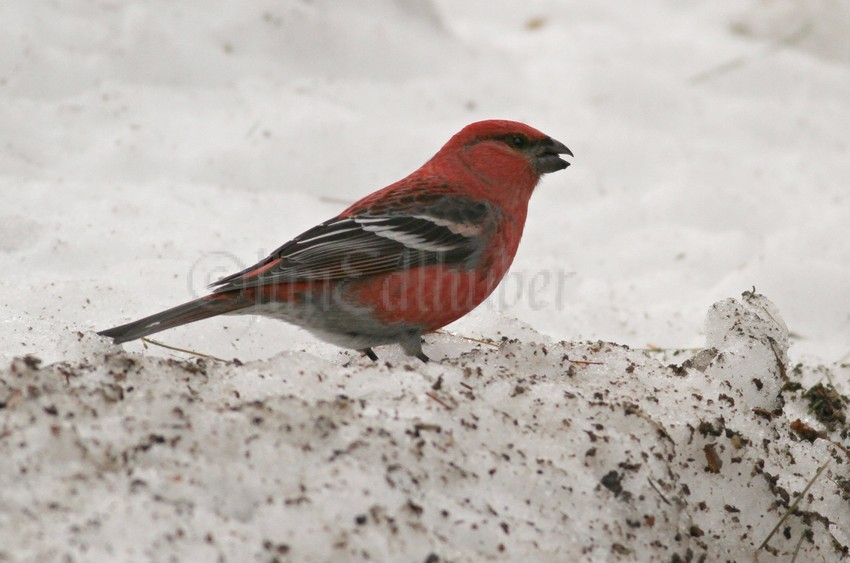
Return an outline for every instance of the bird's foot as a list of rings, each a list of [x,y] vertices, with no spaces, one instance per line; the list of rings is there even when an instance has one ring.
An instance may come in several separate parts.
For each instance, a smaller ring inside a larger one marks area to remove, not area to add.
[[[378,361],[378,357],[372,349],[371,347],[369,347],[359,350],[360,353],[373,361]]]

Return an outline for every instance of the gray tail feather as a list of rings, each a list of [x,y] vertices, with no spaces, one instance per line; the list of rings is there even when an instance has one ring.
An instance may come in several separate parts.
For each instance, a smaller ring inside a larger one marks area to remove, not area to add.
[[[250,304],[249,300],[241,296],[232,294],[215,294],[188,302],[133,322],[98,332],[99,335],[113,338],[114,343],[118,344],[153,334],[168,329],[214,316],[235,311]]]

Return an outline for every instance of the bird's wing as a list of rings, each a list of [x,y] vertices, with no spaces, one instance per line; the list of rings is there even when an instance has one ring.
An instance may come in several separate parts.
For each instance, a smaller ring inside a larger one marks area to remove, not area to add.
[[[355,214],[334,218],[307,231],[282,246],[265,259],[251,267],[211,284],[216,293],[282,283],[358,278],[420,266],[437,264],[468,265],[477,260],[495,223],[498,211],[490,203],[474,202],[456,196],[443,195],[426,206],[414,206],[397,210],[391,207],[371,208]]]

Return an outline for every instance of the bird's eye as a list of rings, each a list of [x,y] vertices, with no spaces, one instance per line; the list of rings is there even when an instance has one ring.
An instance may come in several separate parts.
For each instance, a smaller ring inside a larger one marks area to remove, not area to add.
[[[508,144],[513,147],[517,149],[523,149],[527,147],[529,143],[528,139],[525,136],[517,134],[518,135],[511,135],[508,139]]]

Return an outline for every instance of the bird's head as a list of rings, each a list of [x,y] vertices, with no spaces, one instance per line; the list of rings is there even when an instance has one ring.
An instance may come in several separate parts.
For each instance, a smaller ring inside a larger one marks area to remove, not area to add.
[[[533,190],[542,175],[562,170],[571,164],[560,155],[574,156],[565,145],[532,127],[516,121],[488,120],[470,124],[459,131],[435,156],[435,160],[449,159],[473,174],[493,189],[500,186],[511,192],[510,196],[530,197]]]
[[[457,153],[467,166],[485,178],[507,173],[515,174],[522,171],[537,177],[549,173],[564,169],[570,165],[561,155],[573,156],[572,152],[563,144],[538,130],[519,122],[503,120],[488,120],[473,123],[465,127],[448,142],[442,150]]]

